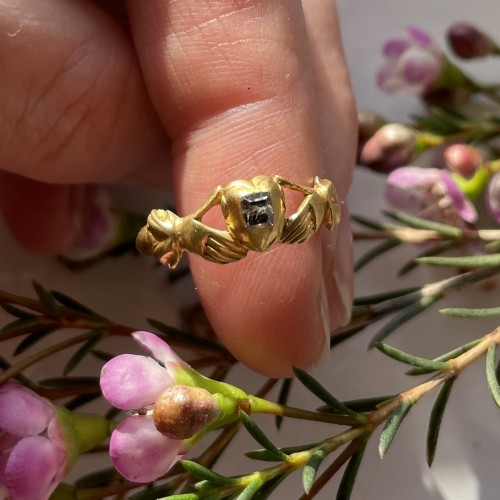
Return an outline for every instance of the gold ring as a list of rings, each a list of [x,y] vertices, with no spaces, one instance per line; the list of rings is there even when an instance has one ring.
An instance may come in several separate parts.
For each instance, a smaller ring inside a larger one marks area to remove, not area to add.
[[[154,256],[163,264],[173,268],[177,266],[184,252],[188,251],[213,262],[223,264],[237,261],[246,256],[249,251],[264,252],[277,242],[290,244],[305,242],[314,234],[322,223],[331,231],[338,225],[340,218],[340,208],[333,183],[328,180],[315,177],[312,187],[298,185],[279,176],[258,176],[249,181],[236,180],[224,187],[220,186],[216,187],[201,208],[191,214],[181,217],[168,210],[154,209],[147,218],[147,225],[141,229],[137,237],[137,247],[141,253]],[[210,227],[202,222],[202,218],[209,210],[219,204],[228,229],[221,230]],[[295,212],[287,216],[286,211],[284,187],[302,193],[304,198]]]

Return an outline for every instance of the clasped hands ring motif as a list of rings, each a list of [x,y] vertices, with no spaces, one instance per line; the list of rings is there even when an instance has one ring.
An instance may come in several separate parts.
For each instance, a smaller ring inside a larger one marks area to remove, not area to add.
[[[312,187],[298,185],[279,176],[258,176],[249,181],[237,179],[224,187],[219,186],[215,188],[203,206],[191,214],[181,217],[168,210],[154,209],[147,218],[147,225],[142,228],[137,237],[137,246],[141,253],[152,255],[164,265],[175,268],[180,261],[184,251],[188,251],[216,263],[224,264],[237,261],[245,257],[249,251],[264,252],[277,242],[292,244],[305,242],[315,233],[322,223],[331,231],[338,225],[340,218],[340,209],[333,183],[326,179],[315,178]],[[202,218],[209,210],[219,204],[228,230],[215,229],[202,222]],[[295,212],[287,217],[286,212],[284,187],[302,193],[304,198]]]

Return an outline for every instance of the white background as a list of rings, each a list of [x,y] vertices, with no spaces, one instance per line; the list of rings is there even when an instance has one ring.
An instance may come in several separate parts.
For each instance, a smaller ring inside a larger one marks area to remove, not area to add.
[[[427,397],[410,412],[386,457],[382,460],[378,457],[376,435],[368,447],[353,495],[354,500],[406,499],[491,500],[499,498],[500,432],[500,412],[494,405],[486,388],[483,360],[463,374],[455,385],[445,416],[434,466],[430,471],[425,462],[425,433],[433,396]],[[170,288],[166,285],[164,274],[147,259],[129,256],[102,263],[82,273],[71,273],[53,260],[29,255],[14,243],[2,225],[0,229],[1,247],[0,288],[13,292],[32,295],[30,282],[35,278],[49,288],[64,291],[110,318],[145,329],[145,317],[152,317],[174,324],[178,322],[177,310],[180,304],[195,301],[190,281],[186,279]],[[387,37],[399,33],[407,24],[425,28],[444,46],[444,32],[451,22],[461,20],[473,21],[494,35],[498,30],[500,7],[498,0],[419,0],[338,0],[346,55],[358,106],[372,108],[392,119],[404,119],[408,113],[420,111],[418,101],[410,97],[388,97],[377,90],[373,81],[376,70],[381,61],[380,48]],[[373,351],[367,352],[365,348],[376,329],[372,329],[357,336],[334,350],[330,362],[313,372],[340,400],[395,393],[415,385],[417,380],[404,376],[405,367]],[[390,343],[417,355],[436,356],[491,330],[494,321],[469,322],[441,318],[435,308],[409,324],[390,339]],[[440,276],[427,269],[404,280],[393,278],[397,270],[414,252],[410,249],[405,249],[373,263],[357,276],[356,291],[357,296],[436,279]],[[351,212],[373,216],[383,205],[381,198],[383,179],[358,169],[350,196]],[[270,418],[258,418],[259,422],[280,446],[316,441],[339,431],[322,424],[285,422],[281,432],[275,432]],[[217,466],[218,471],[228,474],[251,470],[252,465],[241,452],[258,447],[242,432]],[[449,297],[444,304],[456,306],[498,306],[499,291],[476,287],[465,295]],[[164,194],[147,192],[145,196],[138,196],[136,190],[124,189],[117,193],[130,205],[145,212],[151,208],[151,202],[163,204]],[[468,63],[465,67],[484,80],[498,81],[500,61],[487,63]],[[238,366],[231,377],[249,391],[257,389],[265,380]],[[319,402],[296,384],[289,404],[311,408],[317,407]],[[275,498],[296,498],[300,496],[298,477],[289,479],[275,494]],[[61,365],[54,363],[41,374],[36,367],[29,373],[35,378],[61,375]],[[318,498],[335,498],[337,480],[328,485]],[[118,351],[129,350],[127,341],[114,339],[115,345],[106,345]],[[106,464],[106,460],[93,458],[85,464],[90,468]],[[2,344],[2,355],[9,355],[9,349]]]

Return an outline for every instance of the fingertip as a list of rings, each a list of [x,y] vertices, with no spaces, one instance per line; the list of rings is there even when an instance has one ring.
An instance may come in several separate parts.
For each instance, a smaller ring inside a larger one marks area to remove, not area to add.
[[[191,258],[192,273],[197,277],[198,291],[206,313],[220,339],[235,357],[253,370],[271,377],[291,377],[293,366],[308,369],[322,361],[329,346],[329,321],[325,331],[325,317],[322,313],[323,282],[321,264],[317,257],[321,243],[319,238],[301,245],[278,245],[266,253],[251,253],[241,261],[223,266],[204,261],[196,256]]]
[[[12,235],[20,245],[37,254],[55,255],[63,253],[71,247],[77,235],[77,224],[76,220],[80,203],[80,195],[78,187],[73,186],[46,184],[13,174],[0,171],[0,208],[3,214],[6,224]]]

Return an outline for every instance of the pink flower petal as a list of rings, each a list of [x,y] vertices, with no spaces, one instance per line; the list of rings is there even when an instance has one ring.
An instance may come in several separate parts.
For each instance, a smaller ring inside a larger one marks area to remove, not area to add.
[[[477,220],[477,213],[475,208],[471,202],[466,198],[452,178],[446,171],[442,171],[442,181],[446,185],[447,192],[452,201],[454,207],[459,216],[466,222],[473,223]]]
[[[58,448],[48,439],[41,436],[32,436],[20,440],[12,449],[5,468],[5,484],[8,489],[11,500],[31,500],[35,499],[44,500],[48,498],[65,475],[66,459],[64,452]]]
[[[46,401],[35,393],[21,385],[13,383],[8,383],[0,387],[0,407],[2,410],[0,413],[0,429],[16,436],[24,437],[38,434],[45,430],[50,420],[55,414],[54,408]]]
[[[128,410],[140,408],[153,404],[159,394],[173,383],[168,371],[151,358],[139,355],[123,354],[112,359],[103,366],[100,379],[101,390],[105,398],[115,407]]]
[[[404,83],[398,75],[397,72],[397,63],[394,61],[388,60],[385,64],[380,67],[378,72],[376,76],[377,86],[383,91],[388,93],[392,93],[400,91],[404,88]]]
[[[155,334],[145,331],[133,332],[132,336],[140,346],[144,350],[151,356],[157,360],[162,362],[166,365],[170,363],[175,363],[184,366],[188,366],[170,347],[170,346]]]
[[[179,459],[185,452],[183,448],[183,441],[171,439],[159,433],[155,427],[151,416],[132,416],[123,421],[113,432],[110,441],[110,456],[116,468],[122,476],[131,481],[143,483],[151,482],[165,474]]]
[[[425,32],[419,28],[412,26],[406,27],[406,32],[409,39],[413,42],[418,44],[422,46],[429,46],[433,44],[431,37]]]
[[[408,166],[399,168],[389,174],[385,191],[385,197],[390,204],[396,208],[412,212],[416,212],[422,208],[422,204],[426,201],[426,197],[422,194],[422,190],[429,186],[431,186],[441,180],[441,171],[437,169]]]
[[[392,58],[396,58],[400,56],[408,47],[410,43],[405,35],[398,37],[394,37],[387,40],[383,47],[382,52],[385,57]]]
[[[442,67],[442,60],[440,56],[429,51],[418,47],[411,47],[399,58],[399,67],[403,78],[406,83],[412,85],[421,85],[423,89],[427,86],[435,82],[441,71]]]

